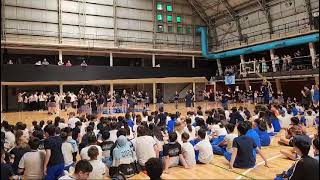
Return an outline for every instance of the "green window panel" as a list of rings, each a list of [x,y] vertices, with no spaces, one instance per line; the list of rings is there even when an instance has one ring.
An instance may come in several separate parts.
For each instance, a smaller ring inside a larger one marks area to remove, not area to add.
[[[157,32],[163,32],[163,25],[158,25],[157,28]]]
[[[157,10],[162,11],[163,10],[163,6],[159,1],[156,5]]]
[[[167,15],[167,22],[172,22],[172,15]]]
[[[168,12],[172,12],[173,10],[172,5],[168,5],[167,4],[166,9]]]
[[[179,26],[177,28],[177,33],[181,34],[182,32],[183,34],[183,28]]]
[[[182,20],[181,16],[177,16],[176,18],[176,22],[179,23],[183,22],[182,21]]]
[[[192,32],[192,28],[189,26],[186,27],[186,32],[187,34],[191,34]]]
[[[169,33],[173,33],[173,26],[168,26],[168,31]]]
[[[157,21],[163,21],[163,15],[161,14],[157,14]]]

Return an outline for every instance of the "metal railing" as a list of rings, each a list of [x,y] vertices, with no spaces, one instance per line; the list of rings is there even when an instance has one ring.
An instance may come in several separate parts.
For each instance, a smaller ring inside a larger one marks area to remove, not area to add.
[[[211,46],[214,51],[220,50],[224,50],[235,46],[243,46],[248,45],[252,43],[257,42],[264,40],[270,40],[283,37],[290,35],[295,34],[305,33],[310,31],[313,30],[308,18],[302,18],[304,19],[297,20],[283,24],[276,26],[273,27],[273,32],[274,33],[270,34],[270,30],[267,28],[245,34],[243,35],[248,38],[244,41],[239,41],[238,37],[235,37],[224,39],[217,44],[209,44],[209,48]],[[228,34],[223,34],[220,36],[224,36]]]
[[[262,74],[267,73],[274,73],[273,68],[272,61],[273,60],[269,59],[264,61],[260,61],[262,60],[252,61],[246,62],[234,65],[231,65],[235,68],[233,72],[229,71],[226,71],[226,69],[232,66],[227,66],[225,70],[223,76],[216,76],[216,79],[223,79],[225,75],[234,75],[238,78],[242,78],[251,73],[253,73],[257,72]],[[283,63],[276,65],[276,72],[283,72],[281,73],[292,72],[302,70],[311,70],[317,68],[319,68],[319,55],[320,54],[316,55],[315,64],[314,63],[315,67],[313,65],[311,56],[292,57],[292,63],[290,64],[286,63],[284,66]]]

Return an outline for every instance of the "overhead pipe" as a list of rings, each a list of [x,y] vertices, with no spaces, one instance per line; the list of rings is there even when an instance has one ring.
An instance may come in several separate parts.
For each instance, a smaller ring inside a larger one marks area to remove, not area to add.
[[[258,52],[274,49],[292,46],[309,43],[312,42],[318,42],[319,40],[319,33],[316,33],[308,35],[281,40],[279,40],[262,44],[256,45],[251,46],[238,49],[225,51],[224,52],[214,53],[210,53],[209,55],[208,48],[207,27],[198,27],[197,32],[201,33],[201,40],[202,56],[207,59],[219,59],[236,56]]]

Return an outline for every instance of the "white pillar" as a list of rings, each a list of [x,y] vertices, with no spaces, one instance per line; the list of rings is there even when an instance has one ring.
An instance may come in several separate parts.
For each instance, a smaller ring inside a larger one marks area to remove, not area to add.
[[[314,43],[310,42],[309,44],[310,54],[312,62],[312,67],[315,68],[316,68],[316,51],[314,45]]]
[[[110,83],[110,90],[111,96],[113,96],[114,86],[114,84],[112,83]]]
[[[241,63],[245,63],[245,59],[244,55],[240,55],[240,57]]]
[[[193,82],[193,89],[194,97],[195,97],[194,101],[196,101],[196,84],[197,83]]]
[[[153,103],[156,103],[156,83],[153,83]]]
[[[240,55],[240,58],[242,66],[239,67],[243,67],[242,68],[241,72],[245,70],[244,68],[245,66],[244,67],[245,59],[244,55]]]
[[[59,84],[59,91],[60,95],[63,94],[63,84]]]
[[[275,56],[275,54],[274,49],[271,49],[270,51],[270,55],[272,63],[272,68],[274,73],[275,72],[278,71],[276,69],[275,60],[274,62]]]
[[[152,67],[156,67],[156,58],[155,54],[152,54]]]
[[[113,53],[111,51],[110,56],[110,67],[113,67]]]
[[[222,76],[223,74],[222,66],[221,63],[220,59],[217,59],[217,64],[219,76]]]
[[[275,79],[277,92],[279,94],[281,91],[282,93],[282,88],[280,79]]]
[[[192,67],[194,70],[195,66],[195,56],[192,56]]]
[[[63,62],[62,50],[59,50],[59,61]]]

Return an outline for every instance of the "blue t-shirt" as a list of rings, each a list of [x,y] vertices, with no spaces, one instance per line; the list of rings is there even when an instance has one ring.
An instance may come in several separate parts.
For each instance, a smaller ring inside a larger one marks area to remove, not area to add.
[[[298,110],[295,106],[294,108],[293,106],[292,111],[293,116],[297,116],[298,114]]]
[[[260,150],[261,148],[261,142],[259,136],[255,130],[251,129],[246,133],[246,136],[252,138],[257,146],[259,147]]]
[[[175,119],[172,119],[168,121],[167,128],[168,133],[172,133],[174,131],[174,127],[176,123]]]
[[[132,128],[133,128],[134,124],[133,120],[132,119],[128,119],[128,126]]]
[[[261,141],[261,146],[269,146],[271,141],[270,138],[269,133],[268,135],[267,131],[262,131],[258,128],[253,129],[255,130],[255,132],[259,135],[260,143]]]
[[[237,148],[237,155],[233,166],[236,168],[251,168],[255,166],[256,160],[256,159],[252,152],[256,149],[257,146],[253,139],[247,136],[238,136],[240,137],[236,137],[233,141],[233,148]]]

